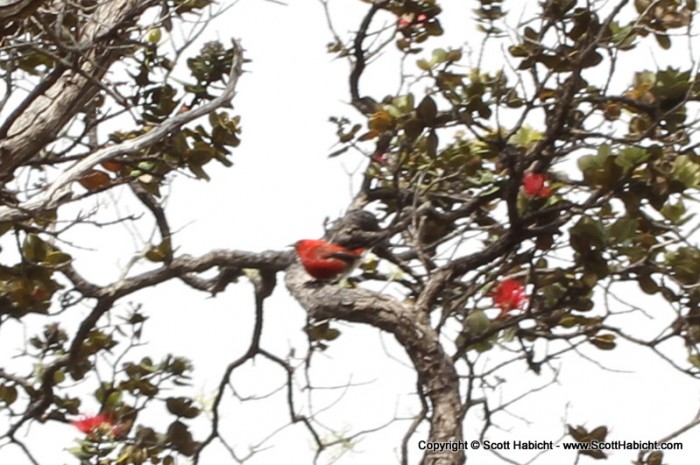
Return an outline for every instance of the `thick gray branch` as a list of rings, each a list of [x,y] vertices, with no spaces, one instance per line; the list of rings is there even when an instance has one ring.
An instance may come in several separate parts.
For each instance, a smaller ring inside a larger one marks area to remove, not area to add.
[[[413,308],[387,296],[363,289],[346,289],[333,285],[323,285],[311,282],[309,276],[297,265],[288,268],[285,278],[289,291],[314,319],[332,318],[368,324],[393,334],[409,356],[418,374],[418,379],[431,405],[429,441],[440,442],[462,441],[462,432],[460,416],[461,404],[458,379],[455,367],[449,356],[444,351],[425,313],[418,312]],[[427,453],[422,462],[423,465],[461,465],[465,459],[463,452],[447,452],[443,453]]]
[[[131,294],[141,289],[157,285],[174,278],[185,278],[189,275],[200,273],[216,268],[227,269],[232,268],[243,269],[248,268],[257,269],[267,273],[274,273],[285,269],[293,262],[293,253],[289,251],[274,251],[252,252],[229,250],[214,250],[199,257],[183,256],[175,258],[168,264],[162,267],[127,278],[104,287],[99,287],[82,278],[73,268],[67,268],[63,274],[73,283],[77,290],[87,296],[98,299],[107,297],[117,299]]]

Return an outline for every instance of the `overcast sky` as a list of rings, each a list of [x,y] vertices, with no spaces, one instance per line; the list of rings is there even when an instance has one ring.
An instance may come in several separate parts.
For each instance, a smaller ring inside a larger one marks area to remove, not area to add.
[[[225,41],[232,36],[240,38],[252,63],[247,64],[234,101],[234,111],[242,116],[242,145],[232,153],[233,168],[211,170],[211,183],[181,179],[174,183],[168,204],[178,253],[201,254],[215,247],[257,251],[283,248],[301,238],[314,238],[322,235],[324,218],[340,216],[352,196],[364,159],[353,154],[328,160],[336,139],[329,115],[357,115],[348,104],[347,64],[326,53],[325,46],[331,40],[320,1],[292,0],[286,6],[258,0],[242,0],[208,29],[207,36]],[[609,440],[658,440],[693,418],[700,407],[698,385],[660,361],[653,353],[621,344],[617,351],[603,352],[591,347],[558,359],[558,383],[513,406],[511,415],[498,415],[488,437],[494,440],[560,440],[566,423],[592,428],[606,423],[610,428]],[[393,340],[372,329],[338,323],[343,335],[313,361],[312,374],[320,386],[358,385],[344,391],[333,389],[319,395],[318,407],[341,400],[320,417],[333,429],[346,432],[376,428],[400,417],[392,426],[358,440],[336,463],[340,465],[367,463],[396,463],[400,439],[411,422],[404,420],[417,412],[414,372]],[[249,341],[253,307],[250,285],[234,285],[215,299],[184,289],[180,283],[173,282],[134,296],[151,317],[144,332],[150,343],[142,352],[161,354],[171,352],[192,358],[196,368],[194,385],[204,399],[210,398],[224,366],[244,351]],[[229,402],[223,412],[225,436],[240,454],[288,421],[282,394],[260,403]],[[267,304],[263,346],[284,357],[292,347],[305,348],[305,314],[280,285]],[[77,266],[97,283],[113,281],[135,249],[131,242],[118,240],[105,247],[106,237],[98,235],[80,238],[93,242],[98,253],[88,253]],[[313,456],[311,437],[299,425],[286,429],[264,444],[270,448],[256,455],[249,464],[308,463]],[[540,377],[530,373],[522,362],[503,372],[503,381],[491,394],[495,401],[513,399],[531,387],[543,386],[552,376],[546,372]],[[70,446],[79,433],[67,425],[40,426],[42,444],[34,450],[42,464],[55,464],[57,453]],[[280,370],[263,362],[237,376],[235,381],[243,396],[262,393],[279,386]],[[361,83],[377,98],[394,91],[397,83],[396,59],[388,55],[375,62]],[[356,28],[367,6],[359,1],[333,0],[332,11],[340,35]],[[665,462],[675,465],[695,464],[700,454],[700,430],[696,429],[678,438],[686,446],[683,452],[667,452]],[[443,16],[444,29],[463,32],[476,2],[442,2],[456,8]],[[575,462],[573,452],[556,450],[534,463],[545,465]],[[27,461],[16,448],[0,448],[0,464],[22,465]],[[681,59],[645,51],[636,62],[644,65]],[[465,440],[475,439],[482,425],[480,415],[473,415],[466,426]],[[204,463],[228,463],[223,449],[213,446]],[[483,451],[468,454],[468,463],[497,463],[493,456]],[[609,463],[629,463],[636,455],[629,451],[612,454]],[[654,326],[644,316],[629,316],[641,328]],[[415,459],[421,455],[416,442],[425,437],[418,433],[411,445]],[[535,454],[511,454],[507,457],[523,462]],[[454,46],[464,45],[468,37],[455,35]],[[653,299],[639,300],[647,310],[653,310]],[[493,363],[500,356],[488,354],[483,363]],[[208,430],[201,423],[197,429],[200,439]],[[492,66],[498,68],[500,55],[494,54]],[[66,454],[59,462],[74,463]],[[435,44],[450,42],[450,34]],[[677,357],[686,357],[678,346]],[[585,457],[580,463],[594,463]]]

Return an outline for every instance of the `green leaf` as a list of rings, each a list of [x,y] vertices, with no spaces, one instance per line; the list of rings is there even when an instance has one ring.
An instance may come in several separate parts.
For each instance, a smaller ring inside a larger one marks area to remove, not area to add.
[[[591,171],[600,167],[598,158],[594,155],[583,155],[577,160],[577,164],[581,172]]]
[[[586,271],[583,275],[582,279],[581,280],[587,287],[591,288],[595,286],[597,284],[598,280],[598,275],[595,273]]]
[[[579,317],[578,317],[574,315],[564,315],[559,321],[559,325],[565,328],[571,328],[579,324]]]
[[[157,386],[146,380],[143,380],[137,383],[137,388],[140,393],[148,397],[153,397],[158,394],[159,390]]]
[[[509,141],[520,147],[527,148],[533,143],[539,141],[543,136],[542,132],[538,131],[531,127],[527,125],[522,125],[517,131],[511,138]]]
[[[600,426],[598,427],[597,427],[589,433],[591,438],[598,441],[605,441],[608,432],[608,428],[605,426]]]
[[[404,123],[403,128],[407,138],[411,140],[415,139],[420,135],[423,130],[425,126],[424,127],[423,121],[417,118],[410,118]]]
[[[58,267],[65,265],[71,262],[72,256],[68,254],[58,251],[54,251],[49,253],[43,261],[44,263]]]
[[[8,406],[12,404],[17,400],[18,394],[17,389],[12,385],[4,385],[0,387],[0,400],[4,402]]]
[[[81,460],[88,460],[92,458],[92,454],[87,451],[81,446],[77,446],[66,449],[70,454]]]
[[[567,291],[566,286],[562,283],[558,282],[554,282],[553,284],[544,287],[540,289],[541,294],[543,295],[544,299],[545,306],[549,307],[555,304]]]
[[[659,292],[661,289],[658,284],[654,281],[650,275],[646,274],[641,274],[637,279],[638,284],[643,292],[647,294],[652,295]]]
[[[569,434],[578,442],[590,442],[590,436],[587,430],[582,426],[572,427],[571,425],[567,425]]]
[[[424,71],[429,71],[433,68],[432,67],[431,63],[424,59],[418,59],[416,63],[419,69],[423,70]]]
[[[466,318],[465,323],[465,328],[470,335],[478,335],[483,333],[488,330],[491,326],[491,321],[482,310],[472,310]]]
[[[186,397],[170,397],[166,399],[166,406],[169,412],[176,416],[190,419],[196,417],[200,414],[200,410],[197,407],[193,406],[193,400]]]
[[[432,63],[436,64],[441,63],[443,63],[447,58],[447,52],[443,49],[439,48],[432,51]]]
[[[12,229],[13,225],[12,223],[8,222],[4,223],[0,223],[0,237],[10,230]]]
[[[202,166],[195,163],[188,163],[187,166],[198,179],[203,179],[206,181],[210,181],[211,179],[207,173]]]
[[[665,49],[666,50],[670,49],[671,45],[671,41],[669,36],[667,34],[663,33],[655,33],[654,36],[656,39],[661,48]]]
[[[582,63],[582,67],[585,68],[593,67],[601,63],[603,59],[602,55],[596,51],[590,53],[583,58]]]
[[[155,262],[162,262],[171,257],[173,252],[170,238],[163,240],[158,246],[153,247],[146,252],[145,257],[149,260]]]
[[[434,18],[434,20],[426,24],[425,25],[425,29],[429,36],[439,36],[443,34],[444,32],[438,20]]]
[[[471,345],[468,350],[474,350],[479,353],[483,353],[488,351],[492,349],[494,347],[493,343],[486,341],[485,342],[481,342],[476,344]]]
[[[57,385],[64,381],[66,376],[65,371],[61,370],[57,370],[54,374],[53,379],[54,385]]]
[[[515,326],[511,326],[506,328],[502,331],[502,341],[508,343],[506,342],[510,342],[514,340],[518,332],[518,328],[515,327]]]
[[[604,144],[599,147],[596,155],[585,155],[581,157],[577,160],[578,166],[581,171],[584,172],[591,170],[601,169],[605,166],[605,162],[607,158],[611,156],[612,152],[610,147],[608,144]]]
[[[647,160],[650,156],[650,152],[642,148],[636,147],[627,147],[619,151],[618,155],[615,159],[615,163],[625,169],[630,170]]]
[[[437,114],[437,106],[434,100],[427,94],[421,101],[418,106],[416,110],[418,115],[423,121],[425,125],[430,126],[434,121]]]
[[[155,27],[150,29],[149,29],[146,35],[146,39],[149,43],[153,44],[157,44],[161,40],[162,36],[161,30],[159,28]]]
[[[519,45],[514,45],[509,47],[508,50],[509,52],[513,57],[522,58],[529,56],[530,52],[530,47],[528,47],[522,44],[517,44]]]
[[[585,312],[592,310],[594,307],[594,302],[589,298],[579,298],[581,299],[574,300],[571,304],[571,308],[574,310]]]
[[[662,207],[660,211],[663,216],[674,224],[679,225],[689,218],[684,218],[685,213],[686,215],[687,210],[682,200],[680,200],[676,203],[667,203]]]
[[[647,457],[646,462],[647,465],[662,465],[663,458],[664,456],[663,452],[659,451],[651,451]]]
[[[603,334],[605,335],[600,335],[592,337],[590,341],[593,345],[602,350],[611,350],[616,347],[615,338],[616,338],[614,334]]]
[[[700,251],[692,247],[681,247],[675,251],[666,251],[666,263],[671,267],[673,276],[684,285],[696,285],[700,280]]]
[[[49,249],[49,247],[39,236],[34,233],[29,233],[26,237],[22,246],[22,250],[24,258],[31,262],[36,263],[42,262],[45,258]]]
[[[671,172],[673,178],[689,188],[694,187],[700,187],[700,165],[692,160],[686,155],[681,155],[675,158]]]
[[[192,438],[192,436],[185,424],[179,421],[175,421],[169,426],[167,434],[168,441],[171,442],[174,449],[186,456],[190,456],[194,454],[195,450],[195,444]]]
[[[589,254],[592,248],[596,248],[600,249],[604,248],[607,242],[607,234],[600,221],[598,221],[590,217],[582,217],[577,224],[572,227],[570,231],[570,242],[574,250],[582,254]]]
[[[311,341],[331,341],[336,339],[341,334],[339,330],[330,327],[330,323],[327,321],[322,322],[314,324],[307,325],[304,329],[308,336]]]
[[[639,226],[639,219],[623,217],[613,223],[608,229],[608,236],[614,241],[618,243],[624,242],[632,237],[636,232]]]
[[[397,96],[392,99],[392,103],[393,107],[397,109],[396,118],[402,115],[410,112],[414,110],[415,99],[412,93]]]
[[[462,59],[462,51],[458,49],[455,49],[448,51],[447,56],[446,54],[445,60],[451,62],[456,62]]]
[[[434,130],[431,130],[425,140],[426,152],[429,157],[433,159],[437,157],[437,150],[439,142],[437,134]]]

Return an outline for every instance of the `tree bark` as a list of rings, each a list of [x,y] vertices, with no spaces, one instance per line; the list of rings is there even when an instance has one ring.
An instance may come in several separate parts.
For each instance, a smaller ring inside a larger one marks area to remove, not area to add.
[[[462,441],[462,430],[460,418],[461,404],[459,393],[459,381],[454,364],[439,342],[438,335],[430,325],[427,314],[418,312],[411,306],[403,304],[390,297],[363,289],[346,289],[333,285],[309,285],[310,277],[296,264],[287,270],[285,277],[286,284],[291,294],[308,312],[312,318],[321,320],[331,318],[368,324],[393,334],[401,346],[405,349],[417,372],[419,382],[431,408],[429,418],[430,423],[429,442],[453,442]],[[465,463],[464,451],[433,452],[428,450],[420,463],[424,465],[459,465]]]
[[[77,67],[64,70],[57,79],[50,73],[38,87],[46,86],[42,93],[30,93],[20,105],[24,109],[18,114],[10,115],[10,119],[4,125],[6,132],[0,143],[0,179],[6,181],[12,179],[14,171],[41,151],[47,143],[51,142],[65,125],[93,98],[100,88],[100,81],[109,68],[122,55],[122,48],[115,46],[121,42],[120,35],[125,35],[124,28],[134,23],[141,13],[153,4],[153,1],[131,0],[113,0],[99,4],[78,38],[78,47],[87,50]]]

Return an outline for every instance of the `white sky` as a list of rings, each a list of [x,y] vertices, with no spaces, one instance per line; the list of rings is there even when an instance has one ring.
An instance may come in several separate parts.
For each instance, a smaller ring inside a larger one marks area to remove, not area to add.
[[[321,236],[323,219],[340,215],[354,191],[352,175],[364,166],[364,162],[351,154],[328,160],[336,139],[329,115],[356,115],[348,104],[347,63],[327,55],[324,45],[331,40],[320,3],[313,0],[292,0],[287,7],[264,1],[243,0],[210,27],[210,36],[226,41],[232,35],[241,39],[251,62],[240,82],[234,108],[243,118],[242,144],[233,154],[234,168],[209,170],[213,180],[208,183],[180,179],[175,182],[169,202],[169,218],[177,234],[175,241],[179,253],[200,254],[214,248],[250,250],[280,249],[301,238]],[[487,438],[494,440],[559,440],[566,422],[591,428],[604,424],[610,426],[609,440],[657,440],[693,419],[700,406],[698,384],[670,368],[650,352],[623,344],[613,352],[585,349],[582,354],[622,373],[605,372],[576,354],[560,358],[558,384],[536,394],[516,405],[509,414],[497,416]],[[185,355],[196,363],[194,386],[209,398],[224,366],[248,347],[253,308],[251,286],[241,282],[213,300],[173,282],[133,296],[152,317],[146,325],[147,353]],[[326,352],[313,358],[312,375],[320,386],[360,384],[347,390],[340,401],[321,416],[323,422],[338,431],[351,432],[379,427],[395,417],[407,418],[419,408],[415,396],[415,377],[403,353],[391,339],[370,328],[336,323],[343,333]],[[240,455],[288,419],[282,394],[262,403],[225,403],[223,433]],[[263,346],[284,357],[292,346],[304,348],[304,312],[286,293],[281,281],[274,296],[267,301]],[[97,283],[112,280],[135,251],[130,240],[108,238],[102,233],[77,230],[82,240],[91,240],[99,253],[89,253],[76,266]],[[399,442],[409,422],[400,420],[390,427],[360,439],[336,462],[341,465],[363,463],[397,463]],[[311,437],[298,425],[285,430],[264,444],[270,448],[252,458],[249,464],[310,463],[313,454]],[[76,463],[74,459],[62,452],[79,434],[66,425],[38,425],[30,430],[33,440],[43,440],[34,450],[41,464]],[[241,395],[261,394],[279,386],[281,371],[261,360],[234,377]],[[547,371],[538,379],[521,362],[503,373],[504,381],[492,395],[493,401],[508,400],[549,380]],[[396,90],[398,75],[393,58],[387,56],[369,70],[361,82],[366,92],[378,97]],[[355,29],[367,5],[356,1],[336,0],[332,3],[339,34]],[[700,453],[700,428],[680,436],[685,451],[667,453],[665,462],[675,465],[695,464]],[[452,9],[441,18],[446,30],[460,30],[477,2],[443,2]],[[543,465],[575,462],[573,452],[556,450],[534,462]],[[14,446],[0,449],[0,464],[23,465],[27,461]],[[212,446],[202,463],[228,463],[224,450]],[[468,453],[468,463],[501,463],[487,452]],[[482,424],[476,415],[466,424],[465,440],[475,439]],[[328,390],[315,401],[316,407],[338,400],[342,391]],[[612,454],[609,463],[630,463],[637,455],[630,451]],[[644,295],[643,308],[654,314],[656,304]],[[420,454],[417,447],[418,433],[410,446],[415,464]],[[511,453],[508,457],[523,463],[531,453]],[[196,426],[199,439],[208,431],[204,423]],[[640,329],[650,322],[636,316]],[[650,53],[643,64],[652,66]],[[323,455],[321,464],[335,455]],[[584,457],[579,463],[594,463]]]

